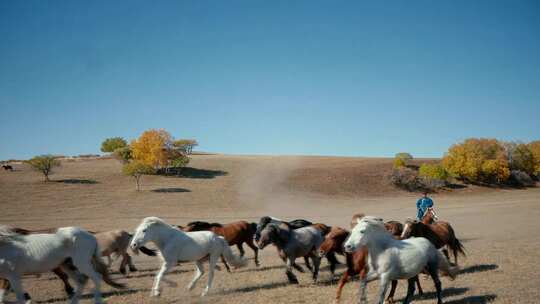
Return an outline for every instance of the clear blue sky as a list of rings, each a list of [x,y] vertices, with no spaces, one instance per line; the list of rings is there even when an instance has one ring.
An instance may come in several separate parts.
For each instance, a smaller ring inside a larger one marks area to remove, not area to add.
[[[540,1],[305,1],[24,1],[0,0],[0,159],[25,158],[44,153],[72,155],[98,152],[101,141],[106,137],[119,136],[132,139],[148,128],[165,128],[178,138],[196,138],[201,144],[199,150],[229,153],[389,156],[405,150],[416,156],[441,156],[451,144],[469,137],[494,137],[502,139],[527,141],[540,138]]]

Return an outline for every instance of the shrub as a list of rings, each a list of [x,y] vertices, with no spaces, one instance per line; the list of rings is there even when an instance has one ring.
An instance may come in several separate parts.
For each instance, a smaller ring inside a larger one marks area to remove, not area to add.
[[[395,158],[393,164],[394,168],[398,168],[405,167],[406,165],[406,163],[404,159],[400,158]]]
[[[39,156],[36,156],[25,162],[28,164],[35,170],[40,171],[44,176],[46,182],[49,181],[49,175],[53,173],[52,172],[53,168],[56,167],[60,166],[60,162],[55,156],[51,155],[43,155]]]
[[[122,163],[126,163],[130,162],[133,158],[133,156],[132,151],[130,146],[126,146],[126,147],[116,149],[113,153],[113,157],[118,160],[122,162]]]
[[[522,187],[531,187],[535,186],[535,183],[533,179],[525,172],[517,170],[511,170],[510,176],[508,180],[508,183],[513,186]]]
[[[419,179],[416,171],[405,167],[402,167],[394,169],[390,178],[390,182],[396,186],[403,189],[410,191],[416,191],[422,189],[422,185]]]
[[[510,171],[505,150],[502,144],[494,139],[482,139],[470,138],[461,143],[453,145],[444,157],[442,163],[444,169],[454,176],[468,182],[502,183],[506,181],[510,175]]]
[[[101,151],[104,152],[113,152],[119,148],[123,148],[127,146],[127,141],[121,137],[111,137],[113,138],[108,138],[103,141],[101,145]]]
[[[404,161],[408,161],[413,159],[413,157],[410,153],[402,152],[401,153],[397,153],[395,156],[395,158],[400,158],[404,160]]]
[[[172,138],[168,132],[162,129],[158,130],[153,129],[144,132],[137,140],[132,141],[131,146],[133,155],[133,159],[141,162],[156,169],[168,166],[168,151],[170,151]]]
[[[123,173],[126,175],[131,176],[135,179],[136,183],[136,187],[137,191],[140,191],[140,180],[142,176],[143,175],[154,174],[155,172],[154,168],[153,167],[143,163],[139,161],[135,161],[128,163],[123,166]]]
[[[438,164],[429,164],[425,163],[420,166],[419,171],[419,176],[424,178],[437,179],[442,181],[446,181],[447,180],[449,176],[448,172],[444,169],[442,165]]]
[[[535,158],[533,153],[528,145],[524,144],[516,144],[507,146],[511,148],[507,152],[509,160],[509,165],[512,170],[522,171],[529,175],[533,175],[535,172]]]

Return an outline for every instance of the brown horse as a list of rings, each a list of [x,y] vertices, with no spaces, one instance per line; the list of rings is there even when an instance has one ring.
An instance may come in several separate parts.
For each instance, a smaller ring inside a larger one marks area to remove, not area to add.
[[[329,252],[329,253],[325,255],[327,260],[330,265],[330,270],[332,274],[333,276],[337,265],[341,264],[337,259],[334,252]],[[316,223],[311,225],[313,227],[317,228],[321,233],[323,237],[325,237],[331,232],[333,228],[322,223]],[[308,269],[312,270],[312,268],[307,258],[305,258],[306,267],[308,267]],[[343,253],[338,253],[341,254]]]
[[[448,222],[440,221],[434,222],[431,224],[425,224],[424,221],[428,223],[433,221],[434,214],[428,210],[428,215],[423,218],[421,222],[410,220],[406,222],[404,230],[402,234],[403,239],[413,236],[418,237],[424,237],[431,241],[437,249],[447,246],[443,251],[448,260],[449,258],[448,250],[452,251],[456,266],[458,263],[458,254],[466,256],[463,245],[455,235],[455,233],[452,227]]]
[[[403,224],[397,221],[389,221],[384,224],[384,225],[387,230],[396,238],[397,238],[401,237],[403,230]]]
[[[327,235],[324,240],[319,249],[319,254],[321,257],[326,255],[329,253],[335,253],[345,255],[347,265],[347,269],[343,274],[338,283],[338,288],[336,292],[336,301],[340,300],[343,287],[348,281],[350,277],[357,275],[362,279],[366,276],[368,269],[367,265],[368,253],[367,248],[364,247],[352,253],[346,253],[343,249],[343,245],[350,233],[345,229],[338,227],[333,227],[331,231]],[[388,303],[393,303],[393,296],[397,285],[397,281],[392,281],[392,286],[393,288],[387,299]],[[420,294],[423,294],[423,292],[418,278],[416,278],[416,282]],[[396,226],[395,222],[385,227],[390,230]]]
[[[260,265],[258,258],[258,249],[253,242],[256,229],[257,229],[257,224],[244,221],[238,221],[226,224],[202,222],[202,221],[189,222],[186,227],[181,228],[182,230],[187,232],[194,231],[211,231],[219,235],[223,236],[230,246],[236,245],[240,253],[240,256],[244,256],[245,252],[243,246],[244,242],[254,251],[254,259],[256,267]],[[229,271],[228,265],[225,263],[225,264]]]
[[[353,215],[350,224],[350,229],[353,229],[356,225],[357,224],[359,219],[361,219],[366,215],[363,213],[357,213]]]

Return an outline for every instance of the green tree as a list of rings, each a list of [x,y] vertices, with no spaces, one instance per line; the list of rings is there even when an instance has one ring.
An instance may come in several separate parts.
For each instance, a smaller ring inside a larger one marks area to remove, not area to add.
[[[52,172],[53,168],[56,167],[60,166],[60,162],[57,158],[52,155],[39,155],[41,156],[36,156],[25,162],[28,164],[35,170],[41,172],[44,176],[46,182],[49,181],[49,175],[53,173]]]
[[[197,141],[193,139],[181,139],[173,141],[173,146],[174,148],[179,150],[188,155],[192,153],[194,147],[198,145]]]
[[[113,152],[119,148],[123,148],[127,146],[127,141],[121,137],[111,137],[113,138],[108,138],[103,141],[101,145],[101,151],[104,152],[108,153]]]
[[[130,146],[124,146],[126,147],[119,148],[115,150],[114,149],[113,156],[114,158],[120,161],[125,164],[125,163],[129,163],[133,158],[133,154]]]
[[[511,170],[517,170],[522,171],[530,176],[534,175],[535,171],[535,158],[533,153],[527,144],[516,144],[510,152],[509,163]]]
[[[142,175],[154,174],[155,173],[155,169],[151,166],[139,161],[136,160],[131,162],[124,165],[123,168],[123,173],[134,178],[136,182],[136,190],[140,192],[140,182]]]

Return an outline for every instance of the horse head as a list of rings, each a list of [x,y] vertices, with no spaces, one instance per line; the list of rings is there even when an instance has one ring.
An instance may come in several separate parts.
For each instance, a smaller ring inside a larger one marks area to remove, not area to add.
[[[265,248],[268,244],[273,243],[279,247],[284,247],[289,240],[290,234],[290,230],[284,226],[280,227],[280,225],[276,224],[269,224],[261,231],[260,238],[257,242],[259,249]]]
[[[323,242],[319,248],[319,257],[325,257],[328,253],[333,252],[337,252],[342,253],[343,244],[349,235],[349,233],[347,230],[337,227],[336,228],[332,228],[325,238]]]
[[[344,245],[344,250],[349,253],[353,252],[360,247],[366,245],[371,237],[375,232],[386,231],[383,220],[380,218],[372,216],[365,216],[361,219],[357,219],[357,224],[352,230],[349,236]]]
[[[148,242],[154,240],[158,237],[159,231],[160,226],[170,226],[161,219],[156,217],[146,217],[136,229],[134,234],[131,240],[130,245],[131,249],[138,255],[138,249]]]

